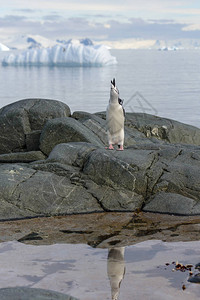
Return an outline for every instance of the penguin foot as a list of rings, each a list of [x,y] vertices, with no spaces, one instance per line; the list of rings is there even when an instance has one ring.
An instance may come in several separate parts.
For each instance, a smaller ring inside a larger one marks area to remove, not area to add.
[[[118,149],[116,150],[120,151],[123,151],[124,150],[123,145],[118,145]]]
[[[112,144],[110,144],[108,148],[110,150],[114,150],[114,148]]]

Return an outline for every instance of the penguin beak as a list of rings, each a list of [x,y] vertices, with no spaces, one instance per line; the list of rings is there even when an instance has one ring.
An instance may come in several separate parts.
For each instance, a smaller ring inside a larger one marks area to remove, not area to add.
[[[111,79],[111,89],[113,89],[118,95],[119,93],[119,91],[116,85],[115,84],[115,79],[114,77],[112,81]]]
[[[115,88],[115,78],[113,78],[113,82],[111,79],[111,83]]]

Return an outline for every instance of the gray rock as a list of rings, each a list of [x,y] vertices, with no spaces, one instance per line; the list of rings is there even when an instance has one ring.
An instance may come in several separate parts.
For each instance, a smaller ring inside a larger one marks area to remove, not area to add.
[[[164,213],[190,215],[200,214],[200,146],[199,129],[194,127],[170,120],[144,114],[128,113],[126,118],[125,135],[126,148],[124,151],[106,150],[104,146],[107,142],[105,113],[91,114],[84,112],[75,112],[72,117],[67,117],[70,113],[68,107],[57,101],[30,99],[17,102],[0,110],[0,124],[2,131],[0,151],[16,152],[14,153],[0,154],[0,201],[1,205],[0,216],[1,220],[29,217],[109,211],[131,211],[140,210]],[[37,151],[39,138],[41,151]],[[47,160],[44,154],[48,155]]]
[[[95,198],[81,185],[77,184],[76,177],[76,173],[71,173],[70,177],[70,171],[64,176],[57,175],[53,172],[43,171],[32,169],[25,166],[8,164],[0,165],[0,199],[1,205],[0,216],[0,220],[11,219],[39,216],[59,215],[75,213],[99,212],[103,211]]]
[[[152,150],[142,149],[142,145],[139,149],[128,149],[125,151],[114,151],[96,150],[91,153],[84,167],[83,172],[99,186],[104,185],[114,188],[115,190],[122,189],[134,191],[135,195],[139,195],[143,197],[143,203],[136,208],[140,208],[142,205],[146,208],[147,202],[149,210],[151,203],[156,203],[150,211],[166,213],[166,206],[172,207],[169,213],[174,213],[190,215],[200,214],[200,192],[199,188],[200,184],[200,159],[198,147],[193,146],[193,150],[178,146],[169,145],[169,144]],[[172,195],[176,195],[177,204],[179,199],[186,199],[182,203],[181,209],[175,206],[176,200],[172,205],[171,200]],[[154,199],[158,199],[159,192],[165,192],[165,201],[161,201],[158,206]]]
[[[123,188],[128,189],[133,192],[135,188],[135,182],[134,169],[127,163],[118,159],[110,154],[109,149],[108,151],[102,150],[96,150],[91,153],[86,164],[85,165],[83,170],[84,174],[86,174],[95,182],[100,185],[105,184],[114,188]]]
[[[5,154],[1,154],[0,157],[0,163],[5,163],[10,162],[8,163],[26,162],[30,162],[39,160],[43,160],[47,157],[40,151],[30,151],[28,152],[18,152]]]
[[[82,119],[81,121],[84,126],[93,132],[101,141],[104,145],[107,145],[107,139],[106,122],[104,121],[99,123],[100,117],[99,120],[93,119],[95,118],[91,118],[83,121]]]
[[[194,283],[195,283],[199,284],[200,282],[200,273],[198,273],[192,276],[190,274],[190,277],[188,279],[189,282]]]
[[[107,185],[99,185],[97,184],[93,181],[86,181],[85,183],[85,187],[86,187],[89,193],[90,193],[97,199],[104,211],[111,211],[132,212],[138,210],[140,210],[144,199],[142,196],[132,191],[128,190],[124,188],[114,188]]]
[[[40,148],[44,153],[48,155],[51,151],[57,144],[71,142],[87,142],[91,143],[100,147],[103,147],[103,145],[99,138],[91,131],[83,125],[78,121],[72,118],[56,118],[58,119],[49,120],[45,125],[42,131],[40,139]]]
[[[44,125],[48,119],[52,119],[58,117],[64,117],[70,115],[70,111],[69,107],[65,104],[61,102],[53,100],[39,99],[25,99],[8,105],[0,109],[0,129],[1,133],[0,138],[0,154],[3,154],[11,152],[16,152],[30,150],[39,150],[38,135],[36,139],[36,133],[32,134],[33,141],[31,141],[31,132],[41,131]]]
[[[94,182],[100,187],[96,188],[95,195],[99,200],[103,206],[105,210],[133,211],[131,210],[141,209],[144,199],[142,195],[137,193],[138,191],[136,185],[136,168],[132,166],[126,162],[113,156],[109,151],[99,149],[91,153],[83,169],[83,173],[88,175],[90,179]],[[103,193],[100,190],[103,184],[106,188],[102,189]],[[94,191],[92,191],[93,196],[94,195]]]
[[[183,215],[195,215],[200,213],[200,202],[198,202],[193,199],[183,196],[179,194],[162,192],[158,192],[153,198],[149,200],[149,203],[144,206],[143,211],[153,212],[157,211],[156,212],[172,214]]]
[[[0,299],[3,300],[18,300],[16,299],[25,300],[78,300],[78,299],[68,295],[53,291],[49,290],[33,288],[25,287],[9,287],[7,288],[1,288],[0,291]]]
[[[81,111],[75,111],[74,113],[73,111],[72,118],[73,118],[77,120],[82,120],[82,119],[84,120],[89,119],[95,117],[95,115],[87,112]]]
[[[73,142],[69,143],[65,143],[56,145],[51,152],[46,162],[57,162],[63,164],[70,165],[82,168],[87,158],[91,152],[97,149],[97,146],[95,146],[89,143],[83,142]]]
[[[200,145],[200,129],[190,125],[185,124],[169,119],[142,113],[126,113],[126,120],[125,125],[130,128],[134,128],[145,134],[146,137],[151,138],[155,138],[166,141],[172,143],[189,144]]]
[[[27,164],[0,164],[0,190],[1,210],[0,219],[29,217],[36,216],[108,211],[134,211],[142,208],[146,211],[188,215],[200,214],[200,194],[199,190],[200,162],[199,147],[192,147],[176,146],[168,144],[154,147],[148,144],[141,144],[123,151],[111,151],[99,148],[89,143],[79,142],[59,144],[52,151],[47,159]]]
[[[98,136],[101,141],[102,141],[104,145],[107,145],[107,142],[106,121],[99,117],[94,114],[79,111],[75,111],[72,116],[74,118],[78,120],[86,127],[91,130],[94,134]]]
[[[26,133],[26,141],[25,139],[26,147],[27,151],[35,151],[39,149],[39,142],[40,138],[41,130],[35,130],[33,131],[29,132],[31,133]]]

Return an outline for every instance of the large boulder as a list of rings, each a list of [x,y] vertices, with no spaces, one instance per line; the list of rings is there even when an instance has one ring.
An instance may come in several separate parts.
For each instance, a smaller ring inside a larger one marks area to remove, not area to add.
[[[137,208],[142,208],[146,211],[178,214],[191,215],[200,214],[200,192],[199,188],[200,184],[200,158],[199,153],[200,147],[191,146],[163,144],[157,147],[147,144],[141,145],[135,147],[131,147],[123,152],[117,151],[107,151],[98,149],[90,153],[87,161],[84,166],[83,171],[86,174],[99,186],[105,185],[121,191],[132,191],[132,196],[128,195]]]
[[[0,109],[0,154],[23,151],[39,150],[39,139],[41,131],[47,120],[59,117],[67,117],[71,115],[69,107],[65,104],[59,101],[43,99],[25,99],[8,105]]]
[[[46,123],[42,131],[40,139],[40,149],[48,156],[51,151],[57,144],[71,142],[87,142],[91,143],[100,147],[103,147],[103,143],[101,141],[93,132],[83,125],[78,121],[72,118],[55,118],[57,119],[50,120]]]
[[[90,153],[98,148],[98,147],[89,143],[83,142],[72,142],[70,143],[64,143],[56,145],[51,152],[46,161],[47,163],[51,162],[55,162],[59,163],[73,166],[83,168],[85,162]]]
[[[126,126],[130,128],[134,128],[145,134],[146,137],[151,138],[155,138],[166,141],[172,143],[187,144],[200,145],[200,129],[191,125],[184,124],[174,120],[169,119],[142,113],[126,113]]]
[[[106,145],[108,141],[107,140],[106,125],[106,121],[99,117],[93,114],[80,111],[75,111],[72,115],[72,117],[80,122],[86,127],[90,130],[101,140],[104,145]]]

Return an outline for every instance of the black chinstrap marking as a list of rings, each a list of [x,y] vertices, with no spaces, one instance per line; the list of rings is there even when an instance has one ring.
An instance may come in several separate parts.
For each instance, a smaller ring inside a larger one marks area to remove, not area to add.
[[[123,100],[119,98],[118,97],[118,102],[122,107],[124,116],[125,118],[125,113],[126,115],[125,110],[124,108],[123,105],[124,100]]]

